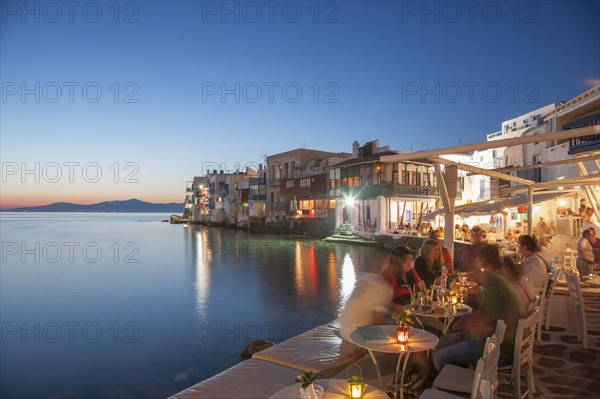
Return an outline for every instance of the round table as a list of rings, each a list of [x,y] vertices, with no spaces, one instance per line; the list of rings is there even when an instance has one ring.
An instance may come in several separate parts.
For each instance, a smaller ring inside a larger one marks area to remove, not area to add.
[[[348,388],[347,381],[343,379],[321,379],[323,380],[318,380],[316,384],[321,385],[324,389],[324,395],[322,399],[348,399]],[[300,399],[300,384],[295,384],[282,389],[271,396],[268,399]],[[382,391],[365,383],[365,392],[363,398],[366,399],[389,399],[387,395]]]
[[[396,331],[397,325],[381,325],[372,327],[378,327],[383,331],[387,338],[387,342],[381,342],[371,341],[365,342],[359,333],[355,331],[350,335],[350,339],[358,346],[367,349],[376,369],[380,388],[383,389],[382,377],[380,369],[373,352],[394,353],[399,354],[394,379],[394,399],[398,391],[398,375],[400,371],[400,365],[404,357],[404,362],[401,370],[400,389],[400,398],[404,398],[403,393],[404,377],[409,358],[412,353],[427,351],[436,347],[440,340],[433,334],[421,329],[410,327],[409,334],[409,340],[407,345],[401,345],[397,342],[396,335]]]
[[[436,318],[440,320],[443,324],[442,333],[445,334],[453,320],[458,316],[464,315],[473,312],[473,308],[465,304],[456,304],[456,312],[453,310],[448,310],[448,307],[445,307],[443,313],[430,313],[419,310],[419,308],[415,309],[410,305],[405,306],[405,309],[410,309],[417,318],[417,321],[423,326],[419,318],[423,317],[428,318]],[[438,306],[438,302],[434,301],[432,307],[433,310]]]

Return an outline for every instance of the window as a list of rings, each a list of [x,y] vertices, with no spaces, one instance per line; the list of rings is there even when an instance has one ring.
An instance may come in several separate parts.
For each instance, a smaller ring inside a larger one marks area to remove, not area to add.
[[[492,150],[492,157],[495,158],[497,157],[497,150]]]
[[[555,117],[551,119],[551,131],[554,132],[557,130],[557,126],[556,119]]]
[[[300,187],[310,187],[311,185],[311,178],[305,178],[300,180]]]
[[[294,186],[294,182],[293,180],[290,180],[286,181],[286,187],[289,188],[293,188]]]

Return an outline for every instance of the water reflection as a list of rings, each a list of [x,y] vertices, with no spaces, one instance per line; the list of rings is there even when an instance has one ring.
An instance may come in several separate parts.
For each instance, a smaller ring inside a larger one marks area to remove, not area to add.
[[[195,307],[197,314],[198,320],[202,321],[206,319],[208,300],[210,293],[210,287],[211,275],[210,268],[205,260],[208,256],[212,256],[209,251],[205,251],[204,243],[207,235],[205,230],[193,232],[194,238],[194,243],[197,250],[194,257],[195,273],[194,285],[195,295]]]
[[[355,266],[349,253],[346,253],[343,261],[342,268],[341,277],[339,281],[340,293],[340,303],[337,311],[341,310],[341,307],[346,301],[352,292],[356,281],[356,277]]]

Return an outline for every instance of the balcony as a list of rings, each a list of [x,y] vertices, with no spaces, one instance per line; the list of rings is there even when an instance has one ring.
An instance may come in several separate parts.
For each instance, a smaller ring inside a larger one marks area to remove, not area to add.
[[[568,154],[573,155],[582,153],[590,151],[600,150],[600,133],[595,135],[585,136],[574,138],[569,139],[569,147]]]
[[[350,194],[362,199],[373,198],[378,196],[391,197],[403,197],[426,198],[440,198],[439,190],[437,187],[425,186],[402,185],[392,183],[390,184],[383,184],[359,187],[346,187],[341,190],[342,195],[348,195]]]
[[[252,186],[266,185],[266,178],[264,177],[261,177],[257,178],[250,178],[249,181],[249,185]]]

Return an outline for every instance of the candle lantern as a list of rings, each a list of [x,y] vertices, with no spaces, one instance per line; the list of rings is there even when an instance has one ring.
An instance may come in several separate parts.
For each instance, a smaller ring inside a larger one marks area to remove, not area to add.
[[[348,388],[349,394],[351,399],[362,399],[364,394],[365,386],[362,373],[362,370],[358,364],[354,363],[347,367],[347,376]]]
[[[397,340],[401,345],[405,345],[408,343],[409,331],[409,327],[406,325],[400,325],[396,328]]]
[[[456,291],[453,291],[451,295],[451,300],[452,304],[457,304],[458,302],[458,295]]]

